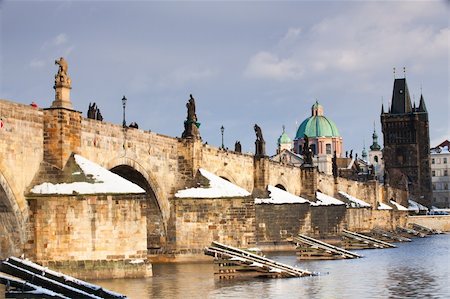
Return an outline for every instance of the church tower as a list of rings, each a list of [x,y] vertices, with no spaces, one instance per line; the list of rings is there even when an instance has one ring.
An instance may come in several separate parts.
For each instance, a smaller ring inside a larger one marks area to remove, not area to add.
[[[432,199],[430,167],[430,150],[428,114],[422,94],[418,108],[411,104],[411,100],[406,80],[406,78],[394,80],[393,92],[391,104],[388,112],[384,113],[384,108],[382,105],[381,120],[384,143],[383,155],[385,171],[385,182],[393,187],[409,191],[409,195],[411,199],[429,207]]]

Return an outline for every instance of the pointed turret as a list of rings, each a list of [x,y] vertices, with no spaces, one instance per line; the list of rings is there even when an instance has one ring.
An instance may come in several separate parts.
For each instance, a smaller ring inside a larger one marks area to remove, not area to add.
[[[377,138],[378,140],[378,135],[376,134],[375,125],[374,123],[374,130],[372,136],[373,142],[371,146],[370,145],[370,150],[375,151],[377,151],[381,149],[381,147],[378,143]]]
[[[384,111],[384,105],[382,102],[381,113],[382,114],[386,113]]]
[[[411,100],[405,77],[402,79],[395,79],[394,83],[392,99],[390,113],[393,114],[402,114],[411,113],[412,110]]]
[[[420,101],[419,105],[418,112],[427,112],[427,110],[424,99],[422,94],[421,93]]]

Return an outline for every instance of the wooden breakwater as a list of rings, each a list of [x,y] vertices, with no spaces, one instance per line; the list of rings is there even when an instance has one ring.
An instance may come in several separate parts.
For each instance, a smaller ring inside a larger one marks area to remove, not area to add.
[[[217,242],[212,242],[211,246],[205,248],[204,253],[207,255],[214,257],[215,269],[215,276],[220,279],[229,279],[252,276],[253,277],[265,277],[276,278],[295,277],[312,276],[317,275],[310,271],[297,268],[292,266],[277,262],[260,255]]]
[[[300,234],[293,238],[293,242],[297,244],[297,254],[300,259],[347,259],[358,258],[362,257],[362,256],[344,249],[327,243],[313,238],[305,235]]]
[[[377,239],[388,242],[411,242],[411,239],[394,233],[377,228],[374,228],[370,233],[371,236]]]
[[[344,229],[342,230],[343,242],[343,247],[346,249],[378,249],[391,248],[395,248],[396,246],[390,243],[371,237],[358,233],[350,231]]]
[[[5,273],[0,275],[0,282],[6,286],[5,298],[101,298],[122,299],[126,298],[126,296],[113,292],[96,285],[88,283],[70,276],[57,272],[53,271],[27,260],[14,257],[10,257],[0,262],[0,272]]]

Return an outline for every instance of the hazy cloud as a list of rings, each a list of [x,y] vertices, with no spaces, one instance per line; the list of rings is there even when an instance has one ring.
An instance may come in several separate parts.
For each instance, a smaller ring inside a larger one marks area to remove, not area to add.
[[[245,76],[251,78],[260,78],[280,80],[291,79],[298,79],[302,77],[303,73],[303,68],[300,63],[293,59],[280,59],[277,55],[267,52],[259,52],[252,57],[244,73]]]
[[[30,60],[29,66],[33,68],[40,68],[44,66],[45,65],[45,61],[44,60],[34,59],[31,62]]]

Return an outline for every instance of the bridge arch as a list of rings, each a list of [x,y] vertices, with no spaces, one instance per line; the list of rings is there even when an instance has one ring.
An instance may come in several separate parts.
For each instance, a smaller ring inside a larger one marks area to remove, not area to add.
[[[274,186],[282,190],[287,191],[285,186],[279,183],[280,184],[278,184]]]
[[[122,157],[112,160],[107,164],[107,168],[112,172],[117,174],[138,185],[146,191],[148,201],[146,209],[147,223],[147,246],[151,249],[159,248],[167,243],[167,225],[170,214],[170,208],[168,200],[163,196],[161,191],[153,174],[149,173],[146,168],[133,159],[126,157]]]
[[[0,170],[0,259],[13,255],[19,255],[22,253],[23,245],[26,239],[26,235],[24,227],[24,218],[20,210],[15,196],[3,173]]]

